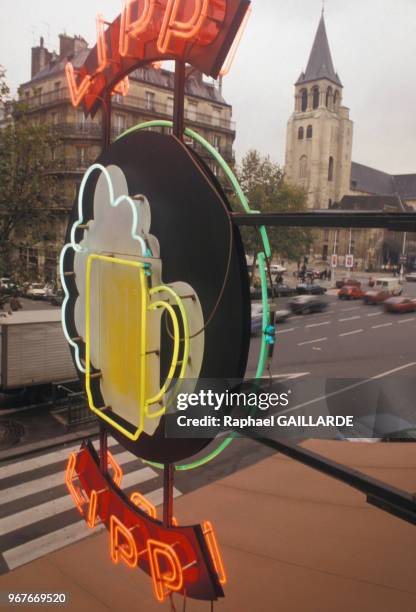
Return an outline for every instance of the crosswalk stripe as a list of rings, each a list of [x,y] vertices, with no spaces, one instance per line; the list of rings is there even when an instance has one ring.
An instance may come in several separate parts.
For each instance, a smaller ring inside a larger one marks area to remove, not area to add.
[[[0,467],[0,480],[15,475],[17,471],[19,474],[39,468],[43,467],[47,464],[51,464],[56,463],[67,458],[71,452],[79,450],[81,443],[76,444],[78,445],[71,446],[42,455]],[[109,448],[118,444],[118,442],[113,438],[109,436],[108,444]]]
[[[82,519],[73,524],[30,541],[3,552],[3,556],[10,570],[12,570],[22,565],[30,562],[38,558],[81,540],[90,535],[97,533],[103,529],[103,526],[99,526],[93,530],[89,530]],[[145,495],[153,504],[158,505],[163,501],[163,489],[158,489]],[[180,491],[174,488],[173,494],[175,498],[181,495]]]
[[[11,487],[1,492],[1,504],[5,504],[30,495],[64,484],[64,472],[62,471],[57,472],[57,473],[19,484],[14,487]],[[132,454],[126,451],[118,454],[113,454],[119,464],[122,465],[130,461],[137,460]],[[143,468],[155,475],[157,474],[148,468]]]
[[[41,504],[23,511],[7,516],[0,520],[0,536],[12,531],[20,529],[31,524],[51,517],[76,507],[69,493],[61,497]],[[144,468],[130,473],[124,476],[121,484],[123,489],[131,486],[140,484],[155,477],[156,473],[149,468]]]

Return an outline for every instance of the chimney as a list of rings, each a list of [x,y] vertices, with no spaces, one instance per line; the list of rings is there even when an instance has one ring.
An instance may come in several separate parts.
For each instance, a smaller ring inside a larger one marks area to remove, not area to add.
[[[80,36],[71,36],[64,34],[59,34],[60,46],[60,50],[59,55],[61,59],[71,56],[75,55],[81,51],[88,48],[88,43]]]
[[[52,58],[52,54],[44,46],[44,40],[41,36],[39,46],[32,48],[31,69],[31,79],[35,76],[46,66]]]

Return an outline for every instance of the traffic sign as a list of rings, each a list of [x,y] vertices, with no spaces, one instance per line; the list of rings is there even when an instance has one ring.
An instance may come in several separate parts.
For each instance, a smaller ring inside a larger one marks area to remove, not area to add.
[[[338,265],[338,256],[337,254],[333,254],[331,257],[331,266],[332,268],[336,268]]]

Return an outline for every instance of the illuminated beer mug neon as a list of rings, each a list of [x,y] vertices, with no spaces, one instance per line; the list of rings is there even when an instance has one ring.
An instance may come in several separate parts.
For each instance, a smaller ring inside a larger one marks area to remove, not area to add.
[[[79,202],[80,218],[73,226],[72,239],[81,228],[84,236],[79,244],[74,243],[74,275],[78,296],[75,303],[74,322],[77,337],[71,338],[78,369],[85,374],[85,384],[90,410],[132,441],[137,441],[142,432],[153,435],[184,378],[198,379],[204,351],[204,321],[201,307],[197,294],[189,284],[179,281],[163,284],[159,241],[150,232],[151,221],[150,204],[144,196],[129,197],[126,177],[118,167],[94,165],[86,173],[80,189]],[[100,172],[93,197],[93,217],[86,225],[83,220],[84,194],[89,181]],[[85,346],[84,356],[80,351]]]

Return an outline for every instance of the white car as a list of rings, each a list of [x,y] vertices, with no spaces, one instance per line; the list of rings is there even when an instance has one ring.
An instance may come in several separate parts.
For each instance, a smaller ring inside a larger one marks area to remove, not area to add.
[[[42,299],[46,298],[47,292],[44,285],[40,283],[34,283],[29,286],[26,296],[33,299]]]
[[[416,282],[416,272],[411,272],[405,276],[407,282]]]

